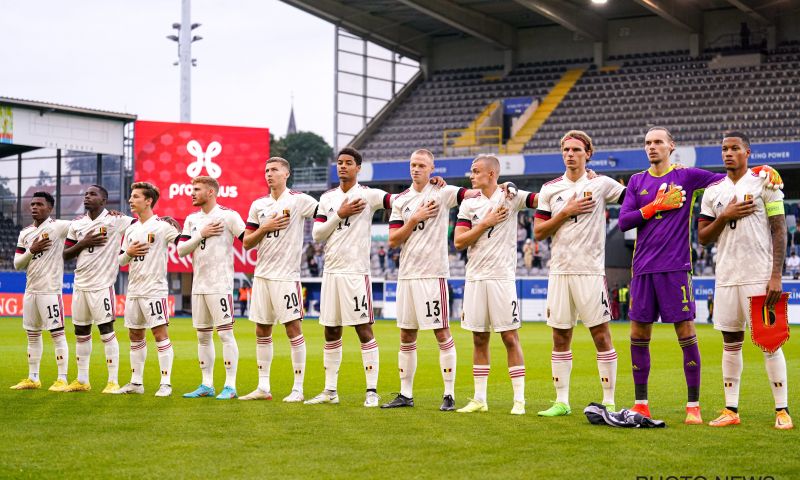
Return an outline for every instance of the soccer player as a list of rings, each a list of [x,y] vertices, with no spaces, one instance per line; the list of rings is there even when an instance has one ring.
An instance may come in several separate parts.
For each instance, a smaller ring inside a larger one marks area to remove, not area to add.
[[[520,326],[519,308],[515,282],[516,252],[516,213],[524,208],[534,208],[536,204],[536,194],[521,191],[509,201],[497,182],[500,172],[500,163],[496,156],[482,154],[473,161],[470,173],[472,187],[481,191],[481,195],[463,200],[459,209],[454,238],[455,247],[459,250],[467,249],[468,254],[462,323],[462,327],[473,332],[473,373],[475,389],[474,398],[464,407],[457,411],[462,413],[483,412],[488,410],[486,391],[490,367],[489,358],[489,343],[492,329],[500,334],[507,351],[508,367],[514,394],[512,414],[521,415],[525,413],[524,383],[525,377],[524,359],[517,331]]]
[[[562,176],[545,184],[539,194],[534,226],[534,237],[540,241],[552,236],[551,256],[546,305],[547,324],[552,328],[553,348],[551,359],[552,376],[557,396],[555,403],[548,409],[537,413],[541,416],[550,417],[569,415],[571,411],[569,400],[569,385],[572,366],[571,340],[578,316],[589,330],[597,351],[596,359],[603,393],[603,403],[610,410],[615,411],[614,393],[617,368],[617,354],[613,346],[608,322],[611,318],[605,275],[606,204],[610,202],[620,203],[624,199],[625,187],[607,176],[587,177],[586,166],[594,150],[591,138],[585,132],[573,130],[566,133],[560,141],[566,171]]]
[[[294,375],[292,391],[282,401],[289,403],[303,402],[304,398],[304,378],[306,362],[306,346],[302,330],[304,312],[300,279],[300,267],[303,242],[304,219],[313,218],[318,202],[309,195],[286,188],[290,173],[290,166],[288,161],[280,157],[272,157],[266,161],[265,174],[270,194],[254,201],[250,208],[244,240],[245,248],[258,248],[257,263],[253,283],[253,291],[249,317],[256,325],[256,348],[258,372],[258,387],[240,400],[271,399],[270,372],[273,356],[272,329],[275,324],[283,324],[291,347],[291,358]]]
[[[131,373],[131,382],[112,393],[117,394],[144,394],[143,372],[147,354],[145,329],[150,328],[156,341],[161,377],[160,387],[154,396],[165,397],[172,395],[171,374],[174,355],[167,328],[169,323],[167,300],[168,291],[167,276],[167,257],[169,244],[177,241],[180,227],[166,217],[161,218],[154,214],[153,209],[159,198],[158,188],[148,182],[137,182],[131,185],[130,209],[140,220],[126,229],[119,257],[120,266],[129,266],[128,289],[125,306],[124,323],[129,330]]]
[[[743,366],[742,347],[749,317],[749,297],[767,294],[767,307],[772,307],[779,300],[782,290],[782,262],[785,257],[786,231],[782,192],[763,188],[761,179],[748,168],[751,141],[743,132],[725,132],[722,142],[722,156],[727,175],[724,179],[708,187],[703,195],[699,220],[699,240],[702,245],[717,242],[718,250],[716,261],[716,311],[714,317],[714,328],[722,332],[723,344],[722,371],[726,406],[719,417],[708,424],[718,427],[740,424],[738,410],[739,388]],[[780,348],[773,353],[764,353],[766,367],[775,403],[777,429],[792,429],[793,424],[788,411],[787,370],[783,352]]]
[[[108,374],[108,382],[102,393],[112,393],[118,389],[119,345],[113,328],[116,314],[114,285],[119,269],[118,250],[124,230],[136,220],[132,217],[109,211],[105,208],[108,198],[108,191],[100,185],[90,185],[84,195],[84,206],[87,213],[71,222],[62,256],[66,261],[77,257],[72,304],[72,321],[75,327],[76,343],[77,378],[64,390],[70,392],[90,390],[89,369],[92,347],[91,326],[97,324],[104,345]]]
[[[192,321],[198,337],[198,355],[202,378],[200,386],[192,392],[184,394],[184,398],[213,397],[216,393],[213,376],[216,353],[213,338],[214,327],[222,344],[222,351],[226,375],[224,388],[216,398],[222,400],[237,398],[236,383],[239,354],[238,346],[234,334],[234,308],[233,299],[234,277],[234,239],[243,239],[245,225],[239,213],[217,204],[218,182],[213,177],[199,176],[192,180],[193,189],[192,198],[193,206],[200,207],[199,211],[191,214],[186,218],[178,247],[179,256],[191,255],[194,273],[192,287]]]
[[[377,407],[379,402],[377,391],[379,364],[379,349],[372,330],[373,316],[370,271],[370,250],[371,236],[370,229],[374,212],[391,206],[391,196],[383,190],[369,188],[358,183],[357,176],[361,168],[362,156],[356,149],[346,147],[337,154],[337,169],[340,185],[326,192],[321,196],[312,233],[315,242],[326,241],[322,285],[320,323],[324,326],[326,342],[324,348],[325,389],[305,404],[339,403],[337,392],[338,373],[342,358],[342,326],[353,326],[361,343],[362,360],[366,377],[366,390],[365,407]]]
[[[677,169],[668,161],[676,146],[672,136],[665,127],[651,127],[645,137],[645,148],[650,164],[650,168],[631,177],[620,212],[619,225],[623,232],[637,227],[637,239],[633,259],[629,316],[631,320],[631,357],[636,401],[631,410],[650,418],[648,399],[648,381],[650,369],[650,355],[649,346],[653,324],[660,316],[661,322],[673,324],[683,353],[683,366],[687,387],[686,424],[702,424],[699,402],[701,362],[694,323],[695,307],[692,285],[689,229],[695,193],[726,176],[694,168]],[[765,173],[770,183],[780,183],[778,173],[765,166]],[[684,205],[686,197],[693,199],[689,205]]]
[[[467,189],[454,186],[437,187],[429,182],[434,168],[434,157],[430,151],[421,148],[412,154],[410,160],[411,187],[394,198],[389,224],[389,244],[392,249],[402,246],[397,288],[397,324],[400,329],[400,348],[398,359],[401,384],[400,394],[381,408],[413,407],[413,381],[417,365],[416,341],[419,330],[433,330],[440,349],[439,359],[444,385],[444,393],[440,410],[451,411],[455,409],[454,388],[456,369],[456,348],[449,329],[449,295],[447,285],[449,274],[448,249],[448,226],[450,209],[460,204],[468,193]]]
[[[68,349],[64,329],[62,292],[63,282],[63,248],[70,222],[50,218],[54,204],[54,198],[48,192],[38,191],[33,194],[30,205],[33,224],[25,228],[20,233],[14,259],[14,267],[18,270],[26,270],[26,287],[23,302],[23,328],[27,331],[28,341],[27,349],[29,369],[28,377],[10,388],[16,390],[39,389],[41,385],[39,370],[43,350],[41,330],[48,330],[54,343],[55,355],[58,372],[58,377],[50,387],[50,391],[62,392],[67,386],[68,360]]]

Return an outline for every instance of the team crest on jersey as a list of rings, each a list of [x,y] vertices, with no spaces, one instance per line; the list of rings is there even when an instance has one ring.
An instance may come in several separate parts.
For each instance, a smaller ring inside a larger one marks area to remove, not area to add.
[[[148,233],[147,238],[148,243],[154,243],[155,241],[155,234],[153,233]]]
[[[745,194],[744,197],[744,201],[752,201],[753,199],[753,195],[751,194]]]
[[[592,196],[592,192],[590,191],[584,191],[583,193],[583,197],[587,198],[591,198]]]
[[[49,235],[47,232],[43,232],[41,235],[41,238],[45,240],[48,239]]]
[[[100,226],[98,230],[101,235],[106,236],[107,236],[107,227],[103,226]]]

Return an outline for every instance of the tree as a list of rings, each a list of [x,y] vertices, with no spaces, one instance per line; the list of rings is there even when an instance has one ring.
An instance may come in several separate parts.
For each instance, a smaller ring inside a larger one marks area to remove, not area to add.
[[[271,156],[280,156],[286,159],[293,166],[291,168],[321,166],[326,166],[330,162],[333,152],[332,147],[320,136],[312,132],[301,132],[290,134],[274,142],[271,141]]]
[[[38,179],[35,185],[38,186],[45,186],[54,184],[54,180],[50,173],[44,170],[40,170]]]

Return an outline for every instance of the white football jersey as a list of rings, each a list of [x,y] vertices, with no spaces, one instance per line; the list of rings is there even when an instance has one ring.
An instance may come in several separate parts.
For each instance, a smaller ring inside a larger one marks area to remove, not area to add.
[[[618,182],[606,176],[598,176],[590,180],[585,174],[574,183],[564,175],[544,184],[539,194],[536,218],[547,220],[561,211],[575,194],[579,197],[591,196],[595,202],[595,208],[589,213],[573,217],[562,224],[552,237],[551,248],[551,258],[549,266],[551,274],[572,274],[605,275],[606,203],[621,203],[621,195],[626,188]]]
[[[369,188],[356,183],[347,193],[343,192],[340,186],[323,193],[321,197],[315,221],[324,223],[336,213],[345,199],[352,200],[356,198],[362,198],[366,203],[366,208],[359,214],[339,220],[337,227],[326,241],[324,259],[324,272],[369,275],[370,271],[371,226],[374,212],[381,209],[388,209],[391,205],[391,195],[382,190]]]
[[[131,258],[128,264],[129,268],[127,298],[155,298],[166,297],[168,293],[167,273],[168,259],[168,246],[175,241],[180,232],[173,226],[155,215],[144,222],[139,221],[133,224],[126,229],[121,249],[125,252],[134,242],[145,243],[149,245],[149,250],[145,255]]]
[[[438,215],[417,224],[411,234],[402,246],[398,279],[443,278],[449,278],[448,244],[449,210],[460,204],[467,189],[450,185],[440,188],[429,183],[418,193],[413,187],[397,195],[393,201],[389,225],[390,229],[402,227],[420,207],[434,200],[439,207]]]
[[[33,242],[41,237],[45,236],[51,240],[51,246],[46,250],[32,256],[26,268],[26,285],[25,292],[30,293],[61,293],[63,285],[63,255],[64,244],[71,221],[48,218],[37,227],[33,225],[28,226],[20,232],[16,250],[16,254],[24,254],[29,250]]]
[[[219,221],[225,226],[222,234],[204,239],[192,254],[193,273],[192,294],[228,294],[233,290],[234,282],[234,239],[241,238],[245,230],[245,223],[237,212],[217,204],[208,214],[201,210],[191,214],[185,220],[181,238],[185,240],[200,232],[207,224]]]
[[[274,215],[281,216],[287,211],[290,218],[289,225],[285,229],[266,233],[257,246],[258,256],[254,276],[270,280],[299,281],[304,229],[304,219],[313,217],[319,203],[310,196],[302,192],[286,189],[277,200],[270,195],[255,200],[250,207],[247,223],[247,230],[256,230],[261,224]]]
[[[489,199],[482,194],[464,200],[461,204],[458,214],[457,226],[470,228],[481,220],[491,211],[504,203],[511,213],[506,220],[486,230],[476,242],[467,249],[468,258],[466,270],[466,280],[480,280],[493,279],[514,280],[517,261],[516,249],[517,223],[517,212],[525,208],[532,208],[536,194],[519,190],[515,198],[508,200],[504,191],[498,187]]]
[[[101,231],[109,238],[105,245],[92,247],[83,249],[78,255],[74,281],[74,289],[89,291],[104,290],[114,285],[119,270],[118,253],[124,231],[136,220],[132,217],[123,215],[111,215],[105,208],[96,219],[92,220],[88,214],[77,218],[71,222],[65,243],[67,247],[73,246],[91,232]]]
[[[748,194],[752,197],[756,210],[753,214],[728,224],[718,238],[715,273],[717,286],[725,286],[767,283],[771,277],[773,256],[771,231],[769,225],[767,206],[774,202],[778,214],[783,214],[783,191],[763,188],[763,179],[749,170],[735,183],[727,176],[718,182],[706,188],[701,204],[700,218],[712,221],[723,212],[735,195],[737,202],[743,202]]]

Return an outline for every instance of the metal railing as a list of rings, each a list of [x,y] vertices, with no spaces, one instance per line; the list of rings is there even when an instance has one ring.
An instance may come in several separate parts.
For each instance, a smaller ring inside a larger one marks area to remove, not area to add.
[[[329,168],[325,166],[320,167],[314,166],[316,167],[300,167],[293,169],[291,178],[293,178],[292,188],[305,191],[310,190],[323,190],[327,189],[329,180],[328,178]]]
[[[502,127],[482,127],[462,129],[447,129],[443,131],[443,144],[444,156],[470,155],[486,151],[490,151],[500,153],[504,153],[504,148],[502,140]]]

